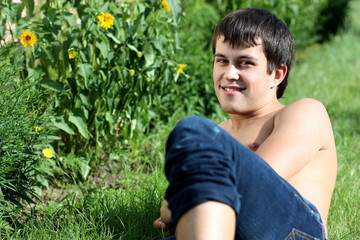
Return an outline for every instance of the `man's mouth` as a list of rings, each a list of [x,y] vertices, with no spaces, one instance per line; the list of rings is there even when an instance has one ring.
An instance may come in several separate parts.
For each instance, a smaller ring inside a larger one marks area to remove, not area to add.
[[[244,87],[245,88],[235,87],[221,87],[224,91],[229,92],[240,92],[247,89]]]

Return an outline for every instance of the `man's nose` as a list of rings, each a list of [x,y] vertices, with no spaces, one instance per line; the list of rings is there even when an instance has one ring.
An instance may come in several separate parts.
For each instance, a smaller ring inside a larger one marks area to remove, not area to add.
[[[229,64],[229,65],[226,70],[225,74],[225,78],[228,80],[236,81],[239,80],[239,69],[236,68],[233,64]]]

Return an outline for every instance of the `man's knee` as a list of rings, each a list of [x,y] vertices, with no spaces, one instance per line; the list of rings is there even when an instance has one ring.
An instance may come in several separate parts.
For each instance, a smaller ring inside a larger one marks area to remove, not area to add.
[[[195,128],[203,126],[208,121],[206,118],[199,116],[189,116],[184,118],[178,122],[175,128],[191,128],[195,127]]]
[[[189,116],[179,121],[173,130],[174,133],[175,131],[175,134],[184,134],[188,136],[189,134],[200,135],[205,134],[209,134],[210,132],[218,127],[216,124],[209,120],[203,117],[199,116]]]

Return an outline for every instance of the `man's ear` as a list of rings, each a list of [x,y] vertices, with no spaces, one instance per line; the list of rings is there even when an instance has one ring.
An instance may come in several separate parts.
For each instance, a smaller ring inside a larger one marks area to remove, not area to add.
[[[273,87],[277,87],[284,79],[287,73],[287,66],[283,65],[285,64],[280,64],[282,65],[276,67],[274,70],[274,77],[271,85],[272,89]]]

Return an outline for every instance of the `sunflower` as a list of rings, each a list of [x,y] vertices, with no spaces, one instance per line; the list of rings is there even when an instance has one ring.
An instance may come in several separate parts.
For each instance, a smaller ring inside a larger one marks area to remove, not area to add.
[[[53,157],[52,150],[48,148],[46,148],[42,150],[42,152],[46,158],[52,158]]]
[[[167,11],[170,12],[170,8],[167,1],[165,0],[163,0],[162,3],[163,8]]]
[[[36,133],[38,133],[38,135],[41,130],[41,128],[37,126],[35,128]]]
[[[182,64],[178,67],[177,72],[179,74],[184,71],[182,70],[188,65],[186,64]]]
[[[114,17],[109,13],[102,13],[101,15],[97,16],[99,20],[98,23],[102,24],[101,25],[101,27],[105,28],[106,30],[112,26],[113,25],[113,21]]]
[[[76,57],[78,53],[77,51],[72,51],[70,52],[69,53],[69,59],[72,59]]]
[[[37,42],[35,33],[33,33],[27,30],[28,31],[22,31],[23,33],[19,38],[24,46],[32,46]]]

